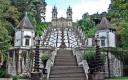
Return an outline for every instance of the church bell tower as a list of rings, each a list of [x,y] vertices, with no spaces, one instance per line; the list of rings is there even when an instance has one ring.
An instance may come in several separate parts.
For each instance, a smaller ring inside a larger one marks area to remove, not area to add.
[[[58,11],[57,13],[57,8],[54,6],[52,10],[52,26],[54,26],[54,28],[57,24],[57,17]]]
[[[71,27],[72,25],[72,8],[69,6],[67,10],[67,14],[68,26]]]

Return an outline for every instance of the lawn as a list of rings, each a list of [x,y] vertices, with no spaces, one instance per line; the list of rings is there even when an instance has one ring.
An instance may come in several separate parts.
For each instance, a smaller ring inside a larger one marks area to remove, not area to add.
[[[128,80],[128,77],[116,77],[118,78],[106,79],[109,80]]]

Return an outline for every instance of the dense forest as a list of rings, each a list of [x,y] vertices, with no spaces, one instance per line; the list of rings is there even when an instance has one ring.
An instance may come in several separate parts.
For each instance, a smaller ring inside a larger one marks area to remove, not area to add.
[[[20,21],[23,17],[25,14],[25,12],[27,12],[30,19],[32,23],[37,31],[36,33],[39,35],[41,35],[41,31],[47,26],[45,25],[43,25],[39,20],[39,18],[38,7],[42,5],[43,1],[44,0],[0,0],[0,54],[5,55],[4,57],[5,63],[6,61],[6,56],[8,49],[12,46],[13,46],[14,39],[14,35],[15,29]],[[92,15],[90,15],[87,13],[83,14],[82,19],[78,21],[78,25],[81,26],[82,29],[87,37],[93,37],[95,33],[97,24],[98,24],[100,19],[104,16],[106,16],[112,24],[113,26],[117,31],[117,38],[118,44],[117,46],[121,48],[128,48],[128,0],[111,0],[111,3],[109,7],[107,12],[100,13],[96,13]],[[41,27],[36,27],[39,26]],[[0,73],[1,75],[1,70]]]

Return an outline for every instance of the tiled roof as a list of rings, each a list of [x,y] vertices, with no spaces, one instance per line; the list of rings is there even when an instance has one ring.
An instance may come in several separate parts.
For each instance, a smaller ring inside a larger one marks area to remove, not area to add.
[[[98,30],[100,30],[111,29],[115,29],[113,27],[107,19],[106,17],[103,17],[99,25],[98,26]]]
[[[19,29],[33,29],[34,28],[31,23],[27,15],[20,21],[20,22],[18,26],[16,27]]]

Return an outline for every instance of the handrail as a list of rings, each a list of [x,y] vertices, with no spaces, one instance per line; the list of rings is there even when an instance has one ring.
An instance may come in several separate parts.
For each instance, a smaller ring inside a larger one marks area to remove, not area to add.
[[[87,61],[82,59],[82,54],[81,56],[80,51],[73,49],[73,54],[76,56],[77,62],[80,67],[81,64],[83,68],[85,73],[86,79],[88,80],[88,72],[89,74],[88,70],[89,72],[89,67]]]
[[[50,58],[47,62],[46,66],[47,72],[47,80],[49,80],[49,76],[50,74],[51,68],[54,64],[55,57],[57,53],[57,49],[50,54],[52,54]]]

